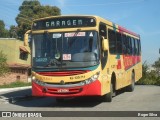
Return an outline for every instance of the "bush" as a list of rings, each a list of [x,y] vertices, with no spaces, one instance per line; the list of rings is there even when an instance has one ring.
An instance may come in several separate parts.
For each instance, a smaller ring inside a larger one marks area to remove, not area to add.
[[[2,76],[9,72],[9,68],[6,62],[7,60],[6,55],[2,53],[4,52],[0,51],[0,76]]]
[[[149,69],[149,67],[145,61],[142,66],[142,77],[137,83],[137,84],[148,85],[160,85],[160,77],[158,73],[157,72],[157,68],[156,70],[148,71]]]
[[[160,87],[160,75],[157,79],[157,85],[159,85]]]

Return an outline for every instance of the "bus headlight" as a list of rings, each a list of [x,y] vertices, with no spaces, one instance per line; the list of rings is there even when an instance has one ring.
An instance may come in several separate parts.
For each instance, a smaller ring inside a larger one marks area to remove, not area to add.
[[[99,76],[100,72],[98,72],[92,76],[88,79],[84,81],[81,82],[81,85],[84,85],[89,84],[97,80]]]
[[[32,76],[32,80],[35,80],[36,79],[35,76]]]
[[[36,79],[35,81],[34,79],[34,82],[41,86],[44,86],[45,84],[45,83],[41,81]]]

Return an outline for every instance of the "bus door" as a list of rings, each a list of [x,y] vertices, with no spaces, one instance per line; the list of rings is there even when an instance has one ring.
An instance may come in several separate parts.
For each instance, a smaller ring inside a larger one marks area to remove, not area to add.
[[[101,66],[102,70],[104,73],[104,74],[108,73],[106,71],[106,69],[103,69],[106,67],[108,60],[108,50],[105,50],[105,52],[102,48],[102,42],[103,38],[106,39],[107,39],[107,29],[106,24],[102,23],[100,23],[99,28],[99,35],[100,39],[99,37],[100,41],[100,47],[101,55],[100,53],[101,62]]]

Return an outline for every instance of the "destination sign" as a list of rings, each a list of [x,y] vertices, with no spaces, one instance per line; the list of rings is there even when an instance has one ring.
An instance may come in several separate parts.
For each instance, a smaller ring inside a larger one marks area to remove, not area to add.
[[[68,28],[79,27],[94,27],[96,24],[95,18],[91,17],[62,17],[58,18],[52,18],[41,20],[35,21],[33,24],[32,29],[35,30],[50,29]]]

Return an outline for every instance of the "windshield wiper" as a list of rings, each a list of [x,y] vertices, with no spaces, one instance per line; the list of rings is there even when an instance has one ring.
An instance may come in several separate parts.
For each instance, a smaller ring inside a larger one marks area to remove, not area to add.
[[[58,66],[58,67],[62,65],[63,66],[67,65],[65,64],[67,63],[62,63],[61,65],[61,62],[55,59],[51,59],[50,61],[46,66],[46,67],[57,66]]]
[[[45,66],[47,67],[54,66],[58,66],[62,64],[57,60],[55,59],[51,59],[47,65]]]

